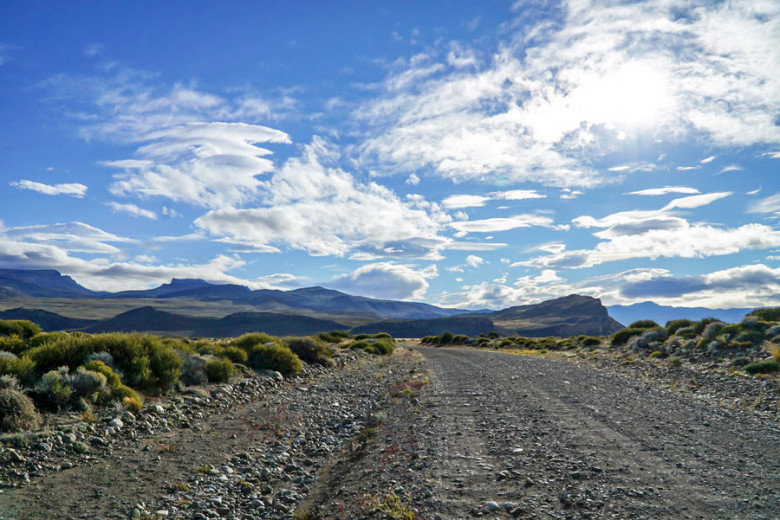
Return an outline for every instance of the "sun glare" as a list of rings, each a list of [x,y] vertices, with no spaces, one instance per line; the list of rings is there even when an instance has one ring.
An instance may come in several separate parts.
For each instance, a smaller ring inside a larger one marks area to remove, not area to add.
[[[588,121],[601,123],[617,127],[627,128],[648,127],[659,123],[668,112],[672,102],[668,78],[650,64],[638,62],[630,62],[584,84],[578,94]]]

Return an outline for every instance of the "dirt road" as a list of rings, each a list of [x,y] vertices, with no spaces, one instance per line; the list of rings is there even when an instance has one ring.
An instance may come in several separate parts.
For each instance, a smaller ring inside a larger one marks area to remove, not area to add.
[[[739,415],[701,404],[661,390],[645,380],[632,382],[589,368],[539,358],[472,350],[421,349],[433,374],[433,387],[429,399],[435,419],[438,456],[432,468],[437,484],[434,494],[438,500],[436,510],[447,517],[463,517],[487,501],[512,503],[517,517],[540,517],[631,518],[780,518],[780,437],[776,429]]]

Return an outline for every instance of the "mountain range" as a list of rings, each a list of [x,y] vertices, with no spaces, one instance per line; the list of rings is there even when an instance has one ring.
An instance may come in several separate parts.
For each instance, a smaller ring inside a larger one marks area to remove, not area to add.
[[[397,337],[415,337],[438,334],[445,331],[472,336],[493,331],[508,335],[538,336],[606,335],[637,319],[653,319],[662,324],[670,319],[712,316],[729,321],[741,319],[750,309],[717,310],[664,307],[649,303],[605,308],[598,299],[574,294],[537,304],[517,306],[497,311],[468,311],[413,302],[368,298],[321,287],[311,287],[292,290],[252,290],[241,285],[215,284],[196,279],[177,279],[152,289],[110,293],[90,290],[54,270],[26,270],[0,269],[0,304],[13,302],[15,308],[0,312],[0,319],[29,319],[38,323],[46,330],[123,331],[140,331],[195,336],[233,336],[258,329],[277,335],[299,334],[303,335],[332,330],[350,330],[354,332],[388,332]],[[107,306],[109,300],[122,304],[122,308],[129,309],[107,319],[87,320],[76,310],[85,306]],[[229,311],[207,316],[191,313],[194,301],[200,309],[212,307]],[[45,308],[49,301],[58,301],[57,314]]]

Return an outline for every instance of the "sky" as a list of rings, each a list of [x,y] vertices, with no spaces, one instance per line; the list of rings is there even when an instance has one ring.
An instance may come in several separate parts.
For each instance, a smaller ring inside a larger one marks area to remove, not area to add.
[[[574,293],[598,297],[607,305],[643,302],[712,308],[780,306],[780,2],[769,0],[623,2],[615,0],[527,1],[288,1],[48,1],[0,3],[0,268],[57,269],[90,289],[114,291],[155,287],[176,277],[284,290],[319,285],[353,294],[473,309],[529,304]]]

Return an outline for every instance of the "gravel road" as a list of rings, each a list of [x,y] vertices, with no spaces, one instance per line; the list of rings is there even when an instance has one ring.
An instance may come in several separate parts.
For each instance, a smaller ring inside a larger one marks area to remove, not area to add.
[[[712,518],[780,519],[780,435],[775,427],[744,414],[710,406],[662,389],[647,381],[630,381],[613,374],[568,363],[533,357],[474,350],[417,348],[427,359],[433,382],[422,403],[432,416],[418,434],[435,443],[436,454],[427,470],[436,483],[425,509],[430,517],[461,518],[470,516],[536,518]]]

